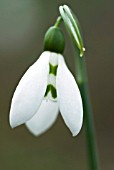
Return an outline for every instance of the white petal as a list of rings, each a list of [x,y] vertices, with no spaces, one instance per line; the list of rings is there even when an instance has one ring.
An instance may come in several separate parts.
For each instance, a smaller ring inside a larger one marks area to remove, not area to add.
[[[50,63],[51,65],[56,66],[58,63],[58,54],[54,52],[51,52],[50,59]]]
[[[12,100],[10,114],[10,123],[11,127],[14,127],[26,122],[28,120],[35,114],[39,107],[43,99],[46,89],[48,76],[49,68],[49,61],[50,53],[48,52],[44,52],[40,57],[26,72],[20,81],[16,89],[13,97]]]
[[[43,100],[43,101],[39,109],[35,115],[28,121],[26,123],[27,128],[29,129],[31,133],[37,136],[43,133],[49,129],[55,121],[57,117],[58,113],[58,104],[59,103],[55,102],[49,100],[47,101],[48,100]]]
[[[60,54],[58,57],[59,60],[57,74],[57,82],[56,82],[58,102],[60,109],[60,111],[64,120],[66,124],[72,133],[74,137],[75,136],[79,133],[79,132],[81,128],[83,119],[83,112],[82,101],[80,93],[78,87],[74,78],[71,73],[68,69],[66,65],[62,56]]]

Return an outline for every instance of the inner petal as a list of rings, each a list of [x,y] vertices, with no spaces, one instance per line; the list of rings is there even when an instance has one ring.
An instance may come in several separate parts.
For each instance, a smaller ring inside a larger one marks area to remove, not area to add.
[[[48,101],[48,99],[53,101],[57,101],[57,97],[56,86],[56,77],[58,65],[58,54],[54,53],[51,53],[49,61],[49,70],[48,81],[47,88],[45,93],[45,97]]]

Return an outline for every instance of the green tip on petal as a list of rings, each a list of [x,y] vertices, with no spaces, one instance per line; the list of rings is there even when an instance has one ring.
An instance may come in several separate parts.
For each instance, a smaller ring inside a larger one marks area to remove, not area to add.
[[[44,50],[46,51],[50,51],[58,53],[61,53],[62,54],[64,50],[65,46],[65,41],[64,36],[60,28],[55,26],[53,26],[49,28],[46,33],[44,39]]]

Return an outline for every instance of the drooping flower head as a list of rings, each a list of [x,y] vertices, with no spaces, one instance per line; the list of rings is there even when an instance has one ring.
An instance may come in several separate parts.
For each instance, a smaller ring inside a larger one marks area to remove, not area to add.
[[[10,114],[10,124],[12,128],[25,123],[27,128],[35,135],[39,135],[43,133],[50,128],[57,118],[59,110],[61,114],[65,123],[75,137],[79,132],[82,126],[83,114],[82,101],[79,89],[75,80],[73,76],[67,67],[65,63],[64,58],[62,54],[64,50],[65,43],[63,34],[60,28],[54,26],[50,28],[47,32],[45,36],[44,47],[44,52],[40,56],[38,60],[27,70],[21,79],[14,93],[12,100]]]

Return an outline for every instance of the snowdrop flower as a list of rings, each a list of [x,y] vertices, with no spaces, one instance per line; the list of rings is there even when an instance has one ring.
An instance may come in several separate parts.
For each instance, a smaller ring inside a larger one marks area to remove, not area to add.
[[[53,50],[57,52],[48,51],[44,51],[36,62],[27,70],[22,78],[19,83],[15,91],[14,95],[12,99],[10,114],[10,124],[12,128],[25,123],[27,128],[35,135],[39,135],[43,133],[49,129],[53,124],[57,118],[59,111],[59,109],[65,123],[75,137],[78,134],[82,126],[83,114],[82,102],[80,92],[73,76],[67,67],[64,60],[61,50]],[[44,48],[50,49],[50,46]]]

